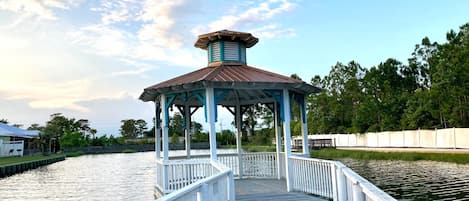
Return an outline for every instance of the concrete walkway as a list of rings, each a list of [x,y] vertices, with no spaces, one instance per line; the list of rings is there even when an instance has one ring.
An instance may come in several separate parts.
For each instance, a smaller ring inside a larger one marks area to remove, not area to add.
[[[449,153],[454,154],[452,153],[459,154],[469,154],[469,149],[457,149],[437,148],[400,148],[388,147],[384,148],[378,147],[337,147],[337,149],[348,150],[357,150],[370,151],[391,152],[407,152],[428,153]]]
[[[267,179],[239,179],[235,181],[236,195],[236,200],[241,201],[261,201],[265,200],[280,201],[326,201],[323,199],[302,193],[294,192],[287,192],[286,188],[286,184],[285,180]]]

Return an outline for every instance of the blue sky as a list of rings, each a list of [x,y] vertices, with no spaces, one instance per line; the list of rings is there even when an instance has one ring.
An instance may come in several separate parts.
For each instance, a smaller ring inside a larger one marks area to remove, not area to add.
[[[0,114],[0,118],[7,118],[10,122],[28,125],[32,123],[44,124],[52,113],[60,112],[69,117],[89,119],[92,127],[97,128],[99,133],[117,134],[122,119],[133,118],[142,118],[150,122],[153,115],[153,104],[140,102],[137,98],[145,87],[206,66],[206,52],[193,47],[197,34],[226,29],[249,32],[260,38],[260,42],[248,51],[248,64],[257,67],[287,75],[296,73],[307,82],[315,75],[325,76],[336,62],[346,63],[353,60],[368,68],[392,57],[405,62],[421,39],[427,35],[432,41],[444,42],[446,32],[468,22],[469,1],[460,0],[436,1],[412,1],[396,0],[390,1],[280,0],[238,1],[167,0],[0,0]],[[225,128],[230,127],[231,117],[225,113],[221,120]],[[202,121],[198,113],[196,120]]]

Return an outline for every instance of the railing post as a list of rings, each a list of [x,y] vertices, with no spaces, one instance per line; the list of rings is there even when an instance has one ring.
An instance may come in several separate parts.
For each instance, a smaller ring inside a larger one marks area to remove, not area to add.
[[[163,179],[162,185],[163,191],[162,189],[163,194],[167,194],[169,190],[169,182],[168,169],[168,165],[164,159],[162,162],[162,166],[163,170],[162,171],[162,175],[161,175]]]
[[[339,165],[338,163],[336,170],[337,188],[337,200],[340,201],[345,201],[347,198],[347,192],[346,179],[344,174],[343,171],[342,172],[344,166],[341,164]]]
[[[235,187],[234,180],[233,171],[234,170],[230,171],[228,178],[228,200],[231,201],[235,201]]]
[[[338,191],[337,187],[338,189],[337,182],[337,174],[336,167],[335,163],[331,163],[330,165],[331,171],[332,188],[333,195],[332,196],[334,201],[337,201],[338,199]]]
[[[208,193],[208,184],[204,183],[201,187],[199,192],[197,194],[197,201],[209,201],[210,199],[210,197]]]
[[[352,184],[353,197],[352,200],[355,201],[363,201],[365,200],[365,196],[360,185],[359,181],[356,181],[356,182]]]

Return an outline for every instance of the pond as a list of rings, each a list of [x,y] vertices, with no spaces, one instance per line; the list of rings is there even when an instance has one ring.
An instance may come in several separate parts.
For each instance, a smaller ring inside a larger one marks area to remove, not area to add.
[[[64,161],[42,167],[9,177],[0,179],[0,200],[25,200],[36,201],[40,200],[57,201],[94,200],[98,201],[117,200],[154,200],[155,174],[155,152],[143,152],[143,153],[87,155],[73,158],[68,158]],[[411,162],[405,161],[366,161],[347,159],[343,159],[342,162],[367,179],[384,190],[392,196],[401,200],[469,200],[469,165],[460,165],[440,162],[422,161]],[[207,154],[209,150],[193,150],[193,154]],[[169,155],[184,155],[186,151],[171,151]],[[236,150],[217,150],[221,153],[232,153]]]
[[[86,155],[73,158],[68,158],[64,161],[59,162],[5,178],[0,179],[0,201],[13,200],[38,201],[42,200],[53,201],[97,201],[142,200],[154,200],[155,176],[155,152],[141,152],[143,153]],[[192,154],[199,154],[208,153],[208,150],[192,150]],[[169,155],[183,155],[186,151],[171,151]],[[221,153],[227,153],[232,152],[235,150],[217,150]]]
[[[423,161],[387,161],[383,160],[377,161],[370,161],[347,159],[342,159],[341,161],[356,172],[395,198],[401,200],[469,200],[469,165],[461,165],[443,162]]]

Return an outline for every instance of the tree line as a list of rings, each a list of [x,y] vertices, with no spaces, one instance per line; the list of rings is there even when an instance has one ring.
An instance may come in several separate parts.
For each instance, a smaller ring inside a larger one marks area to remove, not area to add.
[[[423,38],[421,43],[416,45],[411,57],[404,63],[392,58],[368,69],[363,67],[359,63],[352,61],[347,64],[338,63],[332,67],[328,75],[324,76],[314,76],[311,80],[311,84],[322,88],[322,92],[310,96],[308,100],[308,121],[310,133],[360,133],[425,128],[469,127],[469,23],[460,27],[458,32],[451,30],[446,35],[446,41],[441,44],[432,41],[427,37]]]

